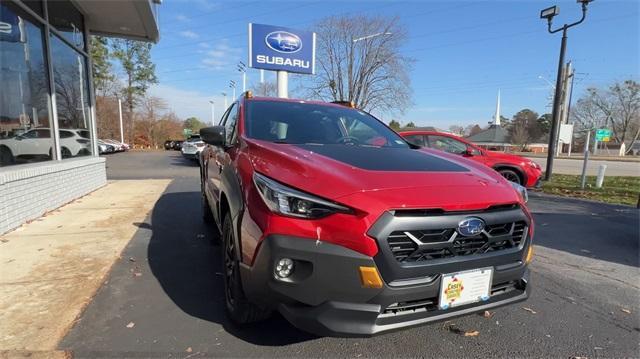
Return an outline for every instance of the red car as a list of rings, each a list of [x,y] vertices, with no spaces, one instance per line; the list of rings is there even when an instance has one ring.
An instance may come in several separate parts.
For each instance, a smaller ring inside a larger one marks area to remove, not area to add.
[[[508,180],[527,187],[536,187],[539,183],[542,172],[540,165],[533,161],[523,157],[515,155],[485,150],[460,137],[446,133],[430,131],[403,131],[398,133],[411,143],[419,146],[433,148],[457,155],[461,155],[490,167],[497,171]]]
[[[201,184],[204,221],[213,222],[221,233],[225,306],[230,320],[241,324],[265,318],[275,309],[298,328],[321,335],[366,336],[485,310],[525,300],[530,292],[528,265],[532,257],[533,219],[526,206],[526,188],[508,181],[489,168],[447,153],[411,145],[383,123],[367,113],[354,108],[323,102],[253,97],[247,92],[225,112],[218,126],[201,129],[200,134],[207,145],[201,154]]]

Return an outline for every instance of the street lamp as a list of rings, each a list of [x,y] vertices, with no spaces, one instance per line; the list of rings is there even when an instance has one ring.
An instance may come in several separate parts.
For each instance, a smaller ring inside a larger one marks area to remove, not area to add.
[[[558,131],[562,85],[562,70],[566,48],[567,36],[567,30],[571,27],[575,26],[583,22],[586,16],[587,8],[588,4],[594,0],[577,0],[577,3],[580,3],[582,8],[582,16],[580,20],[570,24],[566,24],[554,30],[551,29],[553,18],[559,14],[559,6],[552,6],[541,11],[540,16],[541,19],[546,19],[548,24],[548,33],[553,34],[562,30],[563,34],[561,44],[554,98],[552,114],[552,125],[550,133],[546,168],[544,180],[546,181],[550,180],[552,173],[555,150],[557,143],[557,139],[556,135]]]
[[[236,85],[235,81],[231,80],[229,84],[229,87],[233,89],[233,96],[232,98],[235,102],[236,94]]]
[[[246,66],[241,60],[237,66],[238,71],[242,73],[242,83],[243,93],[246,92]]]
[[[227,107],[228,107],[227,100],[227,93],[225,92],[220,93],[223,95],[224,99],[224,107],[223,112],[226,111]]]
[[[215,124],[215,107],[213,99],[208,102],[211,104],[211,121],[213,127]]]

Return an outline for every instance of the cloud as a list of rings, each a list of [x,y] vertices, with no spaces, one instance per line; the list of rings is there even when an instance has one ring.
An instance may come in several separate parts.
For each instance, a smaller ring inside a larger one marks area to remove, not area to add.
[[[212,49],[205,52],[205,57],[202,61],[202,64],[207,67],[214,70],[221,70],[226,68],[236,63],[243,49],[230,46],[229,45],[227,40],[223,40],[223,41],[215,45]]]
[[[187,31],[183,31],[179,32],[179,36],[180,35],[183,37],[191,39],[195,39],[199,38],[199,35],[196,33],[192,31],[186,30]]]
[[[194,90],[185,90],[177,87],[161,84],[151,86],[149,93],[153,96],[159,97],[163,99],[167,102],[170,111],[174,111],[181,119],[185,119],[189,117],[196,117],[205,122],[211,123],[211,106],[209,101],[213,100],[215,105],[216,123],[218,122],[223,112],[224,100],[220,95],[214,96]],[[229,103],[232,100],[228,99]]]
[[[176,20],[181,21],[186,21],[190,19],[186,16],[182,14],[180,14],[176,16]]]

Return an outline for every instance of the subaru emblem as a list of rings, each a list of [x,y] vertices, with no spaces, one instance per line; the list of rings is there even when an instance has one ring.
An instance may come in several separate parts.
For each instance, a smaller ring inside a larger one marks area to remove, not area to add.
[[[276,31],[268,34],[265,38],[265,42],[268,47],[278,52],[285,53],[294,53],[298,51],[302,48],[302,42],[300,38],[296,35],[292,33],[284,31]]]
[[[485,222],[481,219],[476,217],[471,217],[463,220],[459,222],[457,230],[460,235],[469,237],[470,236],[474,236],[479,234],[483,231],[485,226]]]

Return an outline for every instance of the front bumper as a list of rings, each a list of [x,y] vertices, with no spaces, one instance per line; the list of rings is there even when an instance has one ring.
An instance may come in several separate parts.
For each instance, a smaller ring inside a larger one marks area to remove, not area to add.
[[[430,280],[401,286],[390,286],[385,279],[382,288],[366,288],[362,286],[358,268],[363,265],[379,267],[374,259],[341,246],[305,238],[273,235],[264,239],[252,267],[242,265],[241,270],[244,290],[249,300],[267,308],[279,310],[287,320],[300,329],[320,335],[337,336],[368,336],[485,310],[527,299],[530,291],[528,269],[522,261],[494,267],[492,297],[487,301],[440,311],[437,305],[440,288],[440,274]],[[274,278],[274,266],[278,260],[286,257],[295,260],[294,274],[285,281]],[[451,262],[446,267],[451,268]]]

